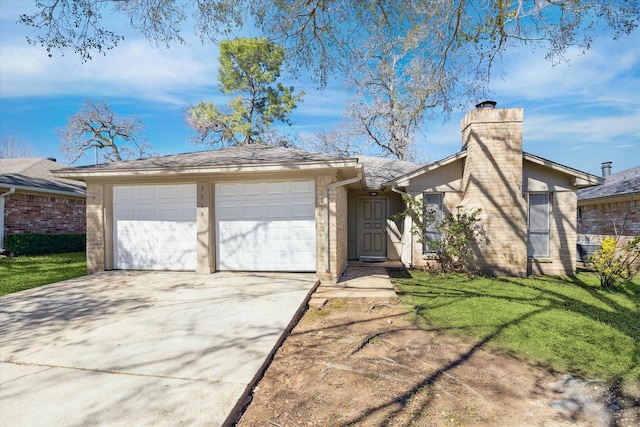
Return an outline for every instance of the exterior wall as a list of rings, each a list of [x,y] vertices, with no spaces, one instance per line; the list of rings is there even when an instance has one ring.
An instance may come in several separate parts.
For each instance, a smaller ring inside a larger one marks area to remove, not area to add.
[[[436,270],[440,268],[439,263],[436,256],[423,254],[423,245],[419,240],[419,236],[415,235],[412,235],[411,240],[412,265],[416,267],[428,269],[432,270]],[[448,192],[443,194],[443,209],[445,215],[455,213],[462,199],[462,194],[458,192]],[[410,194],[417,200],[421,200],[423,196],[423,192]],[[412,223],[409,219],[407,227],[410,231],[412,227]]]
[[[591,201],[578,202],[578,206],[580,213],[578,220],[578,232],[580,241],[588,241],[599,242],[608,237],[615,238],[617,233],[624,241],[640,235],[640,196],[632,196],[610,198],[609,200]]]
[[[330,202],[330,212],[336,212],[331,219],[332,224],[331,229],[335,231],[331,233],[330,240],[331,240],[330,247],[335,249],[331,251],[331,265],[335,267],[335,275],[337,279],[347,267],[348,257],[348,241],[347,216],[348,204],[347,200],[348,190],[344,187],[338,187],[331,191]]]
[[[370,191],[349,190],[347,199],[348,207],[347,213],[348,223],[347,229],[348,251],[347,258],[353,260],[358,259],[358,251],[357,247],[358,241],[358,197],[370,197]],[[387,240],[387,258],[390,260],[400,260],[403,253],[409,250],[410,243],[405,237],[403,232],[404,228],[402,221],[394,222],[388,219],[386,228]],[[377,197],[388,199],[388,209],[387,216],[390,217],[394,214],[401,212],[405,207],[400,194],[388,190],[386,191],[377,191]]]
[[[105,187],[103,184],[87,183],[86,192],[87,197],[86,202],[86,222],[87,244],[87,272],[90,274],[99,272],[107,269],[106,263],[105,230]]]
[[[328,267],[326,262],[327,252],[325,233],[325,208],[324,199],[326,185],[339,181],[338,177],[329,175],[316,178],[316,199],[317,261],[317,275],[322,281],[336,282],[347,267],[348,253],[348,191],[346,187],[337,187],[330,189],[328,196],[329,212]]]
[[[550,200],[550,254],[549,258],[541,259],[529,259],[528,266],[528,274],[551,275],[570,275],[574,274],[576,266],[576,245],[577,241],[576,228],[576,203],[577,197],[574,191],[552,192]]]
[[[198,215],[198,261],[197,272],[206,274],[215,271],[215,231],[213,214],[215,197],[214,192],[215,182],[285,179],[315,179],[316,190],[316,237],[317,271],[319,277],[335,281],[342,273],[346,267],[348,242],[347,235],[347,190],[341,187],[331,190],[329,196],[330,215],[329,220],[330,243],[329,272],[325,262],[325,252],[324,191],[327,184],[338,181],[336,176],[327,174],[315,177],[299,174],[273,174],[255,175],[245,174],[203,177],[197,181],[199,192],[197,209]],[[113,216],[112,189],[114,185],[171,184],[180,183],[176,180],[148,179],[133,180],[129,177],[125,180],[113,180],[103,183],[87,182],[86,223],[87,231],[87,266],[89,274],[113,268],[113,241],[112,220]]]
[[[197,226],[197,258],[196,273],[201,274],[210,274],[216,271],[216,258],[215,229],[214,209],[215,191],[215,185],[207,181],[200,181],[196,183],[197,191],[197,212],[196,216]]]
[[[525,162],[524,167],[524,192],[545,192],[550,194],[550,258],[528,260],[528,274],[557,275],[570,275],[575,272],[576,264],[576,250],[577,234],[576,212],[577,196],[572,183],[567,175],[541,165]]]
[[[481,219],[484,230],[490,243],[480,250],[476,250],[478,268],[483,274],[524,276],[527,272],[527,205],[523,193],[522,120],[523,122],[523,109],[480,109],[470,111],[462,120],[463,147],[466,147],[467,152],[462,183],[464,196],[460,206],[467,210],[482,208]]]
[[[5,198],[5,216],[4,221],[5,235],[20,233],[69,234],[82,234],[86,233],[85,208],[85,199],[37,193],[27,193],[17,192]],[[1,194],[5,190],[0,190]]]

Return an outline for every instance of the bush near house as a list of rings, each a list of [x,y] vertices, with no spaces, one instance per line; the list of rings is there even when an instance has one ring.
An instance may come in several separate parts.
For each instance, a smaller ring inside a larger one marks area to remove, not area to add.
[[[37,255],[76,252],[83,252],[86,248],[86,234],[50,234],[28,233],[21,233],[19,234],[13,234],[6,236],[4,245],[6,250],[10,253],[16,256],[27,255]]]
[[[638,261],[640,258],[640,236],[637,236],[631,240],[624,242],[614,238],[605,238],[601,244],[601,249],[597,250],[589,259],[589,264],[593,269],[600,282],[601,286],[606,287],[613,287],[632,280],[635,275],[640,271],[640,264]]]

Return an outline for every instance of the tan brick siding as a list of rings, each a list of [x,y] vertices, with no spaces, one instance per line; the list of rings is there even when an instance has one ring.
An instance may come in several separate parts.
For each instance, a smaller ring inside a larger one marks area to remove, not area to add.
[[[463,189],[464,195],[461,205],[465,210],[482,209],[481,220],[490,244],[476,252],[478,269],[485,274],[525,276],[527,271],[527,207],[523,192],[522,124],[523,114],[522,109],[497,109],[495,110],[471,110],[463,120],[463,143],[467,148],[463,179]]]
[[[69,198],[57,195],[50,195],[15,193],[5,199],[5,231],[6,235],[18,233],[70,234],[82,234],[86,232],[85,209],[85,200],[78,198]]]
[[[86,209],[87,231],[87,270],[90,274],[105,270],[105,228],[104,230],[105,220],[104,214],[105,210],[105,194],[104,185],[98,184],[87,184],[87,204]]]
[[[335,251],[332,251],[332,260],[331,265],[335,265],[335,274],[339,275],[347,268],[348,251],[347,208],[348,204],[347,189],[344,187],[339,187],[332,191],[335,195],[332,199],[331,211],[336,213],[333,220],[334,224],[335,234],[332,232],[332,239],[335,235],[335,242],[333,239],[331,244]]]

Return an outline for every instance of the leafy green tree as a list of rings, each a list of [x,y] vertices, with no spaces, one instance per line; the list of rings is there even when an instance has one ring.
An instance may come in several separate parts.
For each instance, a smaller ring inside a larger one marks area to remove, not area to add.
[[[237,94],[225,107],[219,107],[210,102],[202,102],[188,111],[187,122],[197,133],[197,141],[214,145],[240,145],[258,143],[276,145],[286,145],[287,138],[274,137],[272,126],[276,121],[291,125],[288,116],[302,99],[303,92],[294,93],[294,87],[287,87],[276,81],[280,76],[281,66],[284,60],[284,49],[264,38],[240,38],[220,43],[219,90],[225,94]]]

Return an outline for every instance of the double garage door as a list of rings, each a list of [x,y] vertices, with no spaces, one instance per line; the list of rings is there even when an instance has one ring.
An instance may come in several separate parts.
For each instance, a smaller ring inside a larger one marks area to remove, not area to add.
[[[313,181],[279,181],[271,182],[222,183],[215,186],[215,220],[216,270],[255,271],[316,271],[315,185]],[[114,269],[169,270],[194,270],[196,266],[197,233],[196,224],[196,186],[192,184],[175,185],[116,186],[113,193],[114,249]]]

